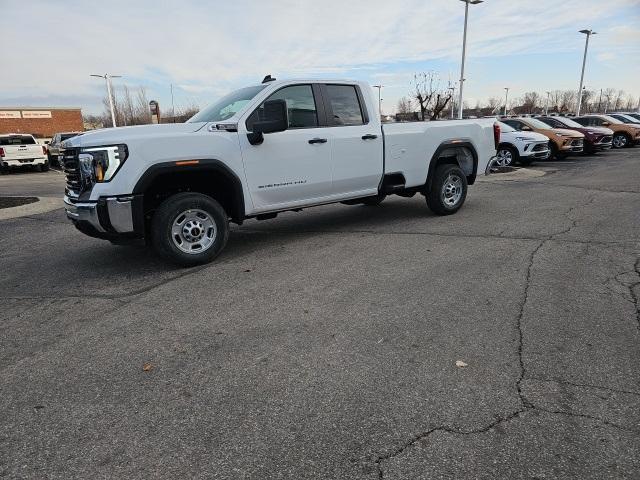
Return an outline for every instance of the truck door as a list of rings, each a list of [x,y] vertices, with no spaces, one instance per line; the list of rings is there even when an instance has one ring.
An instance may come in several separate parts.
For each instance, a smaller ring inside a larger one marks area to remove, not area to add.
[[[378,112],[368,112],[363,97],[358,86],[346,84],[326,84],[322,89],[329,127],[329,133],[333,139],[332,152],[333,193],[337,195],[360,195],[364,196],[376,194],[383,171],[383,140],[379,121],[375,121],[373,117]]]
[[[289,125],[287,131],[265,134],[263,144],[252,145],[240,129],[240,143],[247,180],[255,209],[259,211],[275,210],[298,204],[307,204],[317,200],[319,204],[323,198],[332,194],[331,157],[331,140],[327,134],[327,127],[321,127],[318,105],[319,88],[308,84],[298,84],[285,86],[272,94],[267,100],[284,99],[287,105]],[[245,121],[246,131],[251,131],[253,123],[261,118],[262,104]]]

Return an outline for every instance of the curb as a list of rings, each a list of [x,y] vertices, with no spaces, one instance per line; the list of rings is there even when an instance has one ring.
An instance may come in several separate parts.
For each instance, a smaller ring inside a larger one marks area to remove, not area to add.
[[[47,212],[61,208],[63,208],[63,202],[61,198],[55,197],[37,197],[39,200],[33,203],[4,209],[0,209],[0,221],[10,219],[28,216]]]
[[[535,169],[523,168],[519,168],[515,171],[506,173],[499,173],[491,174],[488,176],[478,176],[476,181],[483,182],[481,181],[488,182],[501,181],[517,180],[541,177],[547,174],[548,172],[543,171]]]

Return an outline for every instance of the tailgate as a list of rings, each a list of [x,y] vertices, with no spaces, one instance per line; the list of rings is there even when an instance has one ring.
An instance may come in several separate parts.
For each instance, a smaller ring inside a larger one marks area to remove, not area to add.
[[[37,145],[14,145],[4,146],[3,148],[5,152],[5,159],[28,159],[39,158],[43,156],[43,151],[41,146],[36,144]]]

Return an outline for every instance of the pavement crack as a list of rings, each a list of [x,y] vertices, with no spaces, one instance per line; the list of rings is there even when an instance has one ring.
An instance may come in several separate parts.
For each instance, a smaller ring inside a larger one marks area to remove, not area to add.
[[[620,425],[609,421],[602,418],[586,414],[570,412],[559,410],[551,410],[540,407],[535,406],[531,408],[534,410],[556,415],[561,415],[570,417],[581,418],[592,420],[606,425],[617,429],[623,431],[634,433],[638,433],[640,431],[637,429],[631,428]]]

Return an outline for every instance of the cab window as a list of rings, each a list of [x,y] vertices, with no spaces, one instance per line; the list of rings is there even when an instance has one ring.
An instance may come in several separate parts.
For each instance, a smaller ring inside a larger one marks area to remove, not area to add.
[[[335,126],[343,126],[362,125],[365,123],[363,113],[355,86],[351,85],[326,85],[326,90],[328,97],[329,108],[331,109],[331,124]]]
[[[318,127],[318,117],[315,99],[311,85],[292,85],[281,89],[272,94],[267,100],[283,100],[286,102],[288,114],[288,128],[293,129]],[[264,102],[250,116],[246,122],[246,127],[251,132],[256,121],[264,120]]]

